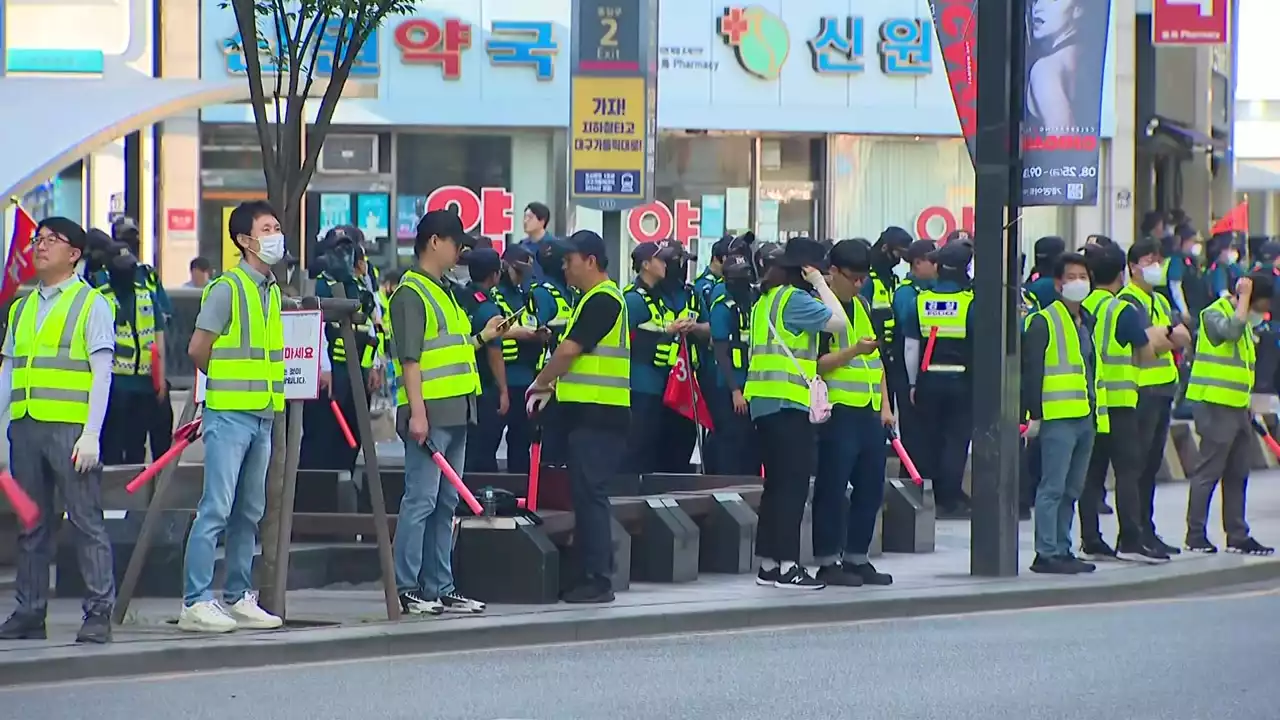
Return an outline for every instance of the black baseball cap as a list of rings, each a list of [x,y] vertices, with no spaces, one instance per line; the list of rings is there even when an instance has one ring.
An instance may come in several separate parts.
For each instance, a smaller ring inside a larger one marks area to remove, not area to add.
[[[606,266],[608,255],[605,242],[599,234],[589,230],[579,230],[563,240],[559,241],[565,253],[575,253],[584,257],[595,257],[602,268]]]
[[[777,261],[778,266],[795,268],[812,267],[820,270],[825,269],[827,252],[822,243],[807,237],[794,237],[787,241],[783,253]]]
[[[467,266],[473,279],[477,279],[485,277],[500,270],[502,259],[493,248],[478,248],[470,251],[460,261]]]
[[[937,246],[933,241],[927,240],[916,240],[909,245],[906,252],[905,259],[909,262],[922,259],[926,259],[929,255],[937,250]]]
[[[870,254],[868,249],[863,243],[853,240],[843,240],[833,245],[827,255],[831,266],[855,272],[870,272]]]
[[[505,250],[502,259],[510,264],[528,264],[533,262],[534,258],[531,252],[521,245],[509,245]]]
[[[418,223],[416,230],[416,236],[420,239],[426,239],[434,235],[442,238],[449,239],[464,247],[474,247],[476,243],[474,238],[467,234],[457,213],[447,209],[439,209],[424,214]]]
[[[951,269],[966,269],[973,256],[973,249],[965,243],[949,243],[929,254],[928,258],[936,262],[939,266]]]
[[[663,247],[662,243],[654,242],[641,242],[631,251],[631,258],[633,265],[637,268],[645,262],[659,254]]]

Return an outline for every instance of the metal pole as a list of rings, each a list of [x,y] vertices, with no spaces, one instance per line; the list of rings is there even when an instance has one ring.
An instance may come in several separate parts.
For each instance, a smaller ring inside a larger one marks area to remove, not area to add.
[[[1020,301],[1018,224],[1021,196],[1021,129],[1024,86],[1023,58],[1025,0],[977,3],[977,109],[975,221],[975,297],[973,310],[976,314],[973,366],[974,389],[974,428],[972,466],[974,511],[972,520],[971,575],[1006,577],[1018,574],[1018,495],[1019,445],[1017,427],[1020,414],[1018,341],[1020,326],[1017,307]]]
[[[163,497],[181,461],[179,457],[162,470],[154,482],[150,501],[131,556],[118,590],[112,618],[113,623],[118,625],[123,622],[135,591],[148,554],[152,538],[163,507]],[[197,405],[193,388],[192,395],[181,412],[178,422],[179,428],[194,419]]]
[[[300,459],[300,447],[303,430],[303,401],[291,401],[289,405],[284,473],[276,547],[276,555],[274,569],[275,575],[272,585],[273,598],[272,607],[277,615],[283,619],[286,617],[289,559],[297,477]]]
[[[388,620],[399,620],[400,608],[395,578],[388,518],[371,423],[370,412],[360,365],[360,355],[356,351],[355,336],[351,320],[349,316],[339,322],[346,354],[346,361],[360,434],[365,469],[374,520],[387,614]],[[333,287],[335,299],[346,299],[345,289],[340,282]]]

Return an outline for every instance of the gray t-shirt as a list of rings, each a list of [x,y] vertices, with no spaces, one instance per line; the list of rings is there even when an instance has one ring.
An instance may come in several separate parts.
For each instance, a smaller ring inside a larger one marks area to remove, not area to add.
[[[221,336],[226,333],[231,321],[232,305],[234,301],[233,290],[229,281],[214,283],[206,293],[195,322],[195,328]],[[276,282],[242,261],[237,267],[242,270],[253,280],[258,290],[257,294],[264,316],[268,309],[271,287]],[[274,418],[275,411],[269,406],[261,410],[249,411],[253,415],[265,418]]]
[[[390,298],[391,340],[396,358],[402,363],[408,362],[417,363],[422,355],[426,328],[426,308],[419,295],[411,289],[401,287]],[[429,423],[439,427],[451,427],[464,426],[475,421],[475,394],[468,395],[439,399],[428,399],[424,401]],[[415,275],[424,282],[433,283],[452,296],[454,292],[448,283],[434,278],[418,269],[410,269],[405,273]],[[397,427],[400,431],[407,427],[409,411],[408,405],[397,408]]]

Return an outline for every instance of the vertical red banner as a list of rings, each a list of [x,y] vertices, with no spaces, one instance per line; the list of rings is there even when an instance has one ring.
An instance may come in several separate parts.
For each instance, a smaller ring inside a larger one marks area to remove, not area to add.
[[[977,111],[976,0],[929,0],[936,31],[962,134],[966,142],[972,162],[975,158],[975,148],[977,121]]]
[[[0,287],[0,304],[10,302],[20,285],[34,278],[35,272],[33,261],[33,240],[37,225],[21,206],[15,206],[14,228],[4,272],[3,283]]]

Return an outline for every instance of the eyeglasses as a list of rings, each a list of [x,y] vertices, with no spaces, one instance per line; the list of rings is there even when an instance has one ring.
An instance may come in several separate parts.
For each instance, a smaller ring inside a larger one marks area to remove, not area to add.
[[[50,244],[70,244],[69,239],[53,233],[45,235],[37,235],[33,240],[33,245]]]

